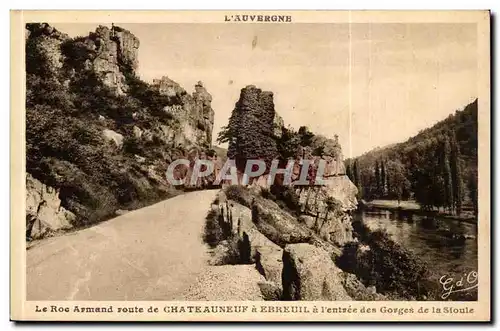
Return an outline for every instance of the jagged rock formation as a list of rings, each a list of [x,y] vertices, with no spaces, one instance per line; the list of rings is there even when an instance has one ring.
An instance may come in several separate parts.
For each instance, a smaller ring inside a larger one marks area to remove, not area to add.
[[[64,58],[61,52],[61,47],[62,43],[70,39],[68,35],[60,32],[46,23],[34,23],[32,24],[27,24],[25,32],[25,38],[27,43],[31,41],[37,40],[36,45],[37,51],[44,54],[47,60],[46,66],[46,70],[52,73],[55,73],[63,67],[63,62]],[[26,55],[28,62],[34,54],[27,52]]]
[[[181,105],[167,106],[164,110],[170,114],[176,119],[183,124],[182,128],[187,139],[194,142],[205,142],[211,145],[214,119],[214,112],[211,106],[212,96],[209,94],[201,81],[195,85],[195,90],[191,96],[177,83],[166,76],[161,77],[163,78],[153,80],[153,84],[158,90],[160,94],[181,100]]]
[[[282,117],[276,112],[273,120],[273,133],[276,138],[280,138],[282,134],[282,129],[284,126],[284,121]]]
[[[59,198],[59,191],[49,186],[45,185],[28,174],[26,180],[27,195],[26,196],[26,225],[27,227],[26,236],[34,238],[41,237],[48,233],[63,229],[71,228],[71,222],[75,220],[75,215],[61,206],[61,201]]]
[[[269,168],[270,162],[278,156],[276,144],[274,137],[275,129],[274,125],[276,116],[272,92],[264,91],[252,85],[249,85],[241,90],[240,97],[230,117],[228,126],[231,132],[231,138],[228,148],[228,158],[235,160],[238,171],[243,172],[246,164],[246,160],[253,159],[257,159],[264,160]]]
[[[382,295],[377,293],[373,286],[367,287],[354,275],[343,271],[335,264],[342,253],[335,244],[308,230],[304,222],[297,221],[293,216],[273,202],[263,198],[255,187],[230,186],[218,192],[207,219],[213,236],[214,226],[222,228],[219,239],[206,241],[213,247],[216,265],[225,264],[240,264],[251,265],[264,277],[265,281],[256,281],[265,300],[382,300],[387,299]],[[230,256],[230,260],[224,260],[224,256]],[[343,233],[343,228],[338,231]]]
[[[211,147],[214,113],[211,105],[212,97],[200,81],[195,85],[192,94],[188,93],[174,81],[166,78],[161,80],[160,84],[148,84],[137,77],[139,40],[129,31],[117,26],[100,26],[86,36],[72,38],[45,23],[31,23],[26,25],[26,64],[27,82],[26,105],[27,172],[42,183],[58,190],[62,206],[76,215],[75,219],[67,221],[78,225],[92,223],[114,215],[116,210],[125,210],[140,207],[177,193],[168,182],[165,174],[169,164],[179,158],[188,158],[192,161],[190,167],[177,167],[177,176],[189,175],[197,159],[218,159]],[[192,187],[201,187],[213,181],[214,176],[196,182]]]
[[[110,29],[105,26],[98,26],[95,33],[90,33],[88,37],[83,41],[89,51],[94,52],[94,57],[86,61],[85,65],[92,68],[101,78],[104,84],[113,89],[119,94],[124,94],[128,88],[122,67],[134,74],[138,64],[138,50],[140,42],[130,31],[114,26]]]
[[[356,199],[357,189],[347,176],[342,176],[329,178],[323,186],[302,187],[297,189],[296,192],[298,194],[301,211],[301,220],[310,228],[318,232],[323,239],[339,246],[342,246],[353,240],[352,232],[353,234],[350,212],[356,209],[357,203]]]
[[[298,145],[294,156],[295,160],[291,177],[291,184],[297,196],[300,207],[301,220],[311,229],[319,234],[321,238],[340,247],[353,240],[350,212],[357,207],[356,195],[358,190],[346,175],[342,150],[336,135],[331,139],[318,135],[311,134],[312,138],[308,145]],[[270,160],[280,158],[276,147],[284,127],[284,120],[275,112],[272,92],[264,92],[254,86],[247,86],[241,90],[241,94],[229,121],[229,142],[228,157],[235,160],[238,173],[238,180],[241,185],[247,160],[265,160],[269,169]],[[267,172],[259,177],[250,179],[250,184],[256,187],[269,188]],[[310,160],[307,180],[310,185],[299,183],[300,176],[304,164],[303,160]],[[321,185],[316,185],[315,180],[322,161],[325,165],[322,177],[325,182]],[[284,185],[284,175],[277,175],[274,182],[278,186]],[[282,158],[280,164],[280,168],[285,168],[287,162]]]

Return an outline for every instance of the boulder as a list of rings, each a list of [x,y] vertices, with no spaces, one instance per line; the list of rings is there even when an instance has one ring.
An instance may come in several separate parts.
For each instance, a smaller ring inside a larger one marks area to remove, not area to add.
[[[143,130],[136,126],[133,127],[133,132],[134,136],[136,139],[140,139],[142,137],[143,131]]]
[[[121,149],[123,145],[123,141],[124,139],[123,135],[120,134],[114,131],[109,129],[105,129],[104,131],[103,129],[103,137],[108,141],[109,141],[113,142],[115,146],[119,149]]]
[[[375,286],[366,287],[354,274],[343,272],[342,275],[342,283],[347,292],[354,300],[361,301],[384,301],[389,299],[385,296],[376,292]]]
[[[347,300],[352,300],[343,287],[341,275],[342,271],[336,266],[327,252],[319,248],[309,244],[301,243],[286,246],[283,253],[283,271],[282,275],[283,295],[284,300],[324,301]]]
[[[279,287],[276,283],[267,281],[262,281],[257,283],[259,287],[264,300],[267,301],[280,301],[282,296],[282,290],[280,285]]]
[[[282,248],[287,244],[294,243],[308,242],[311,239],[312,231],[302,224],[293,216],[284,210],[275,202],[264,198],[256,193],[242,186],[231,185],[227,187],[225,191],[228,198],[238,202],[247,207],[251,210],[251,219],[256,228],[270,240]]]
[[[282,260],[283,250],[275,245],[264,245],[256,248],[256,254],[255,258],[256,262],[256,267],[259,271],[266,279],[266,280],[275,284],[281,289],[281,278],[282,274],[283,264]]]

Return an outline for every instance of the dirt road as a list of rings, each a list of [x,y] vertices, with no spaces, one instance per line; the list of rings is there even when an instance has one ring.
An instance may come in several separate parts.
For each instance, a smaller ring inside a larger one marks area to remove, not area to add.
[[[63,236],[48,239],[27,251],[27,300],[172,300],[181,299],[192,284],[196,284],[197,278],[203,275],[208,267],[208,250],[202,239],[205,218],[217,191],[207,190],[188,193],[139,210],[133,211],[93,227]]]

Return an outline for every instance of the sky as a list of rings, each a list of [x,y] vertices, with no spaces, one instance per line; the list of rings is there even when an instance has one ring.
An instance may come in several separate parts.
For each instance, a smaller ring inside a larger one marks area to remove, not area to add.
[[[140,39],[138,75],[144,80],[150,82],[165,75],[176,81],[191,93],[196,83],[201,80],[213,99],[212,106],[215,112],[214,139],[222,126],[226,125],[242,88],[250,84],[273,92],[276,111],[282,116],[286,124],[298,129],[302,125],[306,125],[314,132],[331,138],[337,133],[345,158],[361,155],[374,148],[403,141],[467,105],[477,97],[477,75],[478,69],[476,25],[451,23],[375,24],[232,24],[230,28],[225,24],[142,24],[118,24],[130,31]],[[85,35],[95,30],[96,24],[52,24],[57,28],[73,37]]]

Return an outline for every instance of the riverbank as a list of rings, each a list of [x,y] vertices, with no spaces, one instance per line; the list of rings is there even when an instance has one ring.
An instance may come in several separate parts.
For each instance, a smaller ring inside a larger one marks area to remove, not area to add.
[[[364,209],[380,209],[384,210],[405,212],[417,214],[423,216],[428,216],[438,218],[446,219],[455,220],[472,224],[477,224],[477,218],[473,214],[469,213],[463,213],[460,215],[455,215],[434,210],[423,210],[417,202],[413,201],[400,201],[399,204],[397,200],[376,200],[368,201],[361,200],[359,204],[359,208]]]
[[[337,262],[344,271],[355,274],[366,286],[375,286],[377,292],[383,294],[391,300],[408,300],[439,301],[443,300],[460,301],[477,300],[477,292],[471,291],[454,293],[451,297],[442,298],[443,290],[439,280],[444,275],[460,278],[465,273],[470,273],[477,269],[477,241],[473,240],[461,241],[451,240],[427,225],[421,223],[422,217],[414,217],[412,222],[404,221],[397,222],[383,214],[378,215],[364,212],[354,219],[352,223],[354,232],[358,240],[347,245],[343,249],[343,253]],[[471,233],[464,229],[464,234]]]

